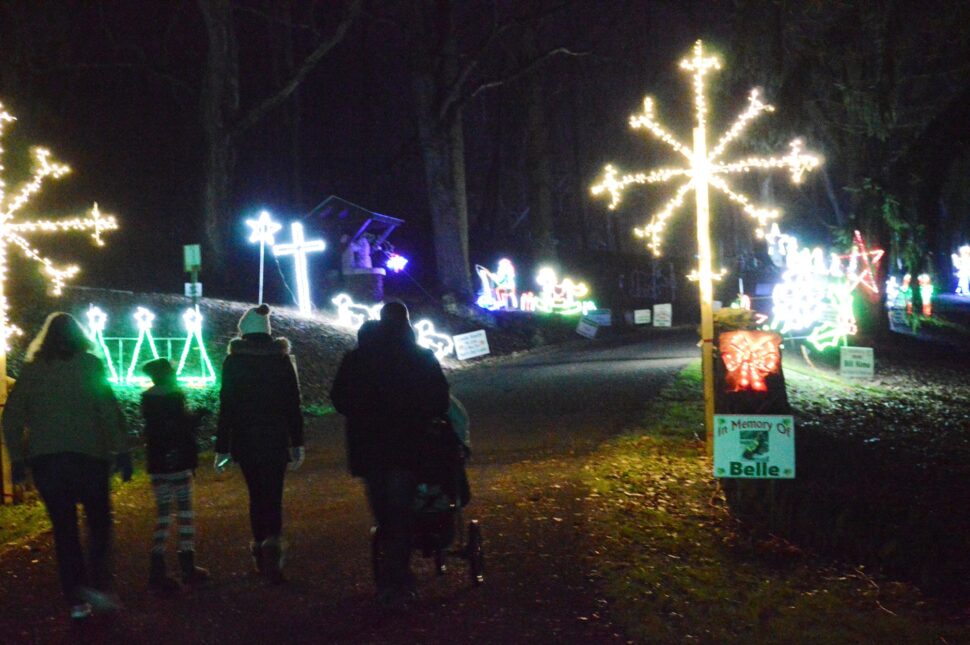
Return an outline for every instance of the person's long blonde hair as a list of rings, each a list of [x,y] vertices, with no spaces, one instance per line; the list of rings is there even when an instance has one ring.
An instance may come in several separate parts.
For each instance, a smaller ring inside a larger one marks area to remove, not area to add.
[[[56,360],[67,360],[80,353],[86,352],[92,348],[92,344],[76,319],[68,313],[62,312],[52,312],[46,319],[41,329],[28,346],[25,357],[26,362],[34,362],[37,358],[45,361]]]

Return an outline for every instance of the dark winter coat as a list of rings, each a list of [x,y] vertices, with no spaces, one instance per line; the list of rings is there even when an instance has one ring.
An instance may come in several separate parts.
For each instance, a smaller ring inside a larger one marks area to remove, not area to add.
[[[435,418],[445,415],[449,406],[449,387],[439,363],[431,351],[420,347],[414,342],[413,333],[407,330],[384,329],[373,342],[347,353],[339,366],[331,391],[331,400],[336,410],[347,417],[349,467],[353,475],[365,476],[377,469],[392,467],[413,468],[420,459],[420,439]]]
[[[230,341],[227,356],[223,364],[217,437],[215,451],[221,453],[229,453],[235,461],[243,463],[281,463],[289,461],[290,448],[304,445],[303,419],[300,407],[300,393],[294,358],[290,353],[290,343],[284,338],[273,338],[267,334],[248,334]]]
[[[157,385],[143,392],[141,403],[142,412],[145,422],[146,457],[148,474],[176,473],[186,470],[194,470],[198,464],[196,434],[199,420],[197,415],[192,414],[187,410],[185,394],[173,385]]]

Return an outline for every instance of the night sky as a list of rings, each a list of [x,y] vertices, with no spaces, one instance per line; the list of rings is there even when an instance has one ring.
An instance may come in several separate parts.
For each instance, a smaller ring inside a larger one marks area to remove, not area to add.
[[[5,0],[0,3],[0,101],[19,119],[3,141],[8,186],[22,173],[28,144],[44,144],[75,170],[35,201],[36,212],[75,212],[95,201],[119,216],[122,228],[99,254],[88,250],[87,242],[41,242],[55,257],[78,261],[86,270],[77,282],[121,289],[181,291],[181,245],[201,241],[203,135],[199,110],[201,77],[207,47],[205,27],[195,1],[55,1]],[[606,2],[532,3],[537,7],[557,7],[538,33],[541,47],[563,46],[580,55],[553,56],[540,70],[546,111],[552,129],[558,191],[557,233],[560,254],[567,256],[581,244],[575,222],[585,212],[585,252],[636,251],[641,247],[630,234],[669,195],[670,187],[635,193],[616,217],[614,240],[609,239],[605,203],[591,201],[586,190],[609,161],[626,168],[648,168],[673,161],[661,145],[626,126],[647,93],[656,97],[660,119],[682,139],[689,139],[690,87],[676,65],[699,37],[723,56],[725,68],[712,83],[713,133],[719,133],[744,106],[749,87],[763,84],[750,60],[759,50],[744,39],[777,27],[771,24],[783,11],[740,12],[734,2]],[[391,240],[412,257],[412,276],[426,286],[434,283],[428,200],[411,97],[406,38],[388,17],[399,4],[370,2],[345,37],[304,81],[293,98],[270,113],[241,138],[232,198],[238,223],[230,254],[241,262],[221,275],[202,275],[221,295],[240,296],[239,280],[250,282],[258,253],[246,241],[244,218],[265,207],[283,221],[303,216],[330,193],[408,222]],[[528,243],[517,231],[494,233],[520,223],[525,201],[522,181],[522,80],[514,80],[467,99],[464,119],[472,262],[490,264],[502,253],[528,255]],[[234,15],[239,51],[241,104],[244,108],[265,96],[287,76],[284,28],[268,19],[283,3],[242,1]],[[810,86],[797,92],[787,85],[787,95],[767,97],[780,108],[751,131],[757,135],[738,150],[780,150],[794,134],[804,133],[808,146],[825,156],[838,192],[840,166],[805,114],[783,116],[786,104],[798,106],[810,97]],[[828,210],[825,181],[815,176],[799,191],[753,181],[743,186],[754,195],[772,194],[783,206],[788,221],[820,239],[835,220]],[[459,44],[463,51],[476,52],[490,19],[509,9],[510,2],[471,2],[462,4]],[[291,16],[302,19],[315,9],[314,20],[324,34],[333,29],[343,5],[338,2],[290,2]],[[673,222],[671,254],[689,256],[690,216]],[[484,61],[479,70],[482,81],[497,72],[516,44],[510,40]],[[719,238],[732,240],[749,227],[732,216],[721,218]],[[296,62],[312,48],[313,36],[295,29],[292,54]],[[499,196],[485,196],[486,177],[497,168],[501,175]],[[322,264],[337,263],[336,239],[327,239],[333,251]],[[823,12],[846,3],[805,3]],[[269,279],[270,300],[283,298]],[[781,63],[759,59],[768,72]],[[786,62],[797,56],[795,42],[786,53]],[[310,222],[309,231],[332,237]],[[786,3],[759,3],[775,10]],[[809,40],[811,24],[800,31]]]

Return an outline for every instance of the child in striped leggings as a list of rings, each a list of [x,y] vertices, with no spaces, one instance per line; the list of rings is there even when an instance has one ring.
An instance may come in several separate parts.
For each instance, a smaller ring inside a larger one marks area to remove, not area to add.
[[[149,586],[159,591],[170,592],[179,588],[178,583],[166,574],[165,548],[174,509],[178,522],[178,556],[183,582],[188,584],[202,582],[208,578],[208,571],[195,565],[194,537],[195,533],[192,505],[192,480],[197,461],[196,429],[199,422],[199,415],[188,412],[184,393],[178,388],[175,371],[168,360],[160,358],[146,363],[142,369],[152,380],[153,386],[142,394],[142,409],[145,425],[147,467],[157,504],[157,516],[150,562]]]

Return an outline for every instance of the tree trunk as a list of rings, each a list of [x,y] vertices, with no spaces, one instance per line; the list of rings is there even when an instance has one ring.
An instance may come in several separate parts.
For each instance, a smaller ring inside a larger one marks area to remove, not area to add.
[[[526,81],[526,125],[525,156],[526,184],[533,260],[536,265],[557,261],[556,240],[554,234],[553,200],[554,182],[550,153],[550,130],[545,107],[540,73],[532,73]],[[527,35],[524,50],[528,59],[537,58],[538,52],[534,32],[530,30]]]
[[[205,161],[205,180],[203,210],[206,245],[210,263],[217,272],[226,267],[225,227],[229,217],[233,170],[235,166],[235,151],[230,129],[232,121],[239,110],[239,77],[237,47],[232,20],[232,10],[229,0],[197,0],[204,19],[208,37],[208,48],[201,97],[201,110],[206,150]]]
[[[448,124],[434,115],[436,86],[430,75],[415,75],[412,85],[417,107],[416,111],[431,212],[438,279],[444,289],[465,298],[471,296],[471,280],[469,267],[467,209],[462,123],[460,111],[456,111]]]

